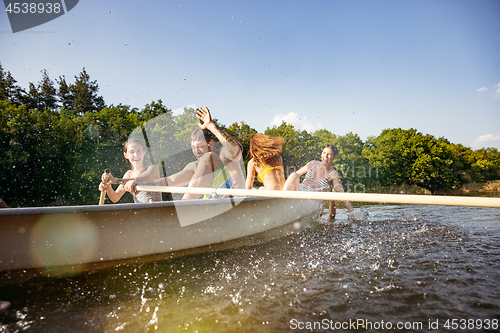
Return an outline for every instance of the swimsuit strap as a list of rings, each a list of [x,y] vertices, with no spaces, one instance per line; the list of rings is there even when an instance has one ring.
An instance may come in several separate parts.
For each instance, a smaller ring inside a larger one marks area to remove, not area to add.
[[[312,172],[316,166],[319,161],[316,161],[316,162],[313,167],[309,170],[308,171],[306,174],[305,179],[313,181],[315,180],[312,180]]]
[[[264,177],[266,176],[268,172],[275,169],[280,170],[284,173],[284,169],[282,165],[274,166],[267,166],[266,164],[259,161],[265,168],[261,171],[257,173],[257,180],[263,184]]]
[[[316,180],[312,179],[312,172],[313,170],[319,162],[320,161],[316,161],[316,162],[312,168],[308,171],[305,177],[305,179],[306,179],[313,184],[318,188],[324,187],[328,186],[328,180],[330,177],[332,173],[336,171],[334,167],[332,171],[331,171],[325,179]]]

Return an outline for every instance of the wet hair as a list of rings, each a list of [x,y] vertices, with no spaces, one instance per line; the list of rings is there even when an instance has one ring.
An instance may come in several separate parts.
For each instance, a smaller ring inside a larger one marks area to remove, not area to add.
[[[334,156],[337,156],[338,154],[338,148],[337,150],[336,146],[329,144],[328,144],[322,149],[328,148],[332,150]]]
[[[128,140],[124,142],[123,147],[123,152],[126,153],[127,153],[129,144],[134,143],[141,145],[143,148],[145,152],[146,150],[146,145],[144,141],[140,139],[136,138],[129,138]],[[129,160],[127,159],[126,159],[129,166],[129,169],[132,170],[132,166]]]
[[[202,140],[206,140],[207,144],[212,140],[214,140],[214,137],[211,131],[207,129],[202,129],[199,127],[195,129],[191,135],[190,139],[191,141]]]
[[[256,133],[251,137],[250,142],[250,147],[248,153],[248,158],[251,159],[252,158],[259,162],[264,163],[268,161],[282,152],[282,144],[285,143],[285,139],[280,137],[269,136],[261,133]]]

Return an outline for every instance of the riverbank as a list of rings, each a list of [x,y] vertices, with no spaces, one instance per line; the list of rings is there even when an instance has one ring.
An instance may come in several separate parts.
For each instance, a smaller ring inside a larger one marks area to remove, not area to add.
[[[500,192],[500,180],[496,180],[494,181],[489,181],[485,183],[473,183],[465,184],[462,188],[457,191],[457,193],[461,194],[488,193],[496,193]]]

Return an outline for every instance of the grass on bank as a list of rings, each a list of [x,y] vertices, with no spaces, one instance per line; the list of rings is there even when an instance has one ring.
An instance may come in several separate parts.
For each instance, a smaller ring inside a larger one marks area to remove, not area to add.
[[[470,193],[492,193],[500,192],[500,180],[496,180],[492,181],[489,181],[485,183],[470,183],[466,184],[460,189],[456,192],[465,194]]]

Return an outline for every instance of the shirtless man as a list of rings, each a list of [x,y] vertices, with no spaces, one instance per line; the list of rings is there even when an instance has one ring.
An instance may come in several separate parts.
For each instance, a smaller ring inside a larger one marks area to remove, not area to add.
[[[196,130],[191,134],[191,148],[193,153],[197,160],[186,165],[180,172],[153,182],[144,180],[138,177],[133,181],[129,181],[125,186],[126,190],[133,193],[135,192],[134,188],[136,184],[145,185],[187,186],[191,187],[234,188],[245,189],[245,178],[240,163],[243,150],[241,144],[229,134],[219,128],[213,123],[209,109],[206,107],[198,109],[196,117],[202,122]],[[182,199],[196,199],[200,198],[201,194],[189,194],[185,193]],[[214,149],[214,141],[213,136],[217,138],[223,146],[219,149]]]

